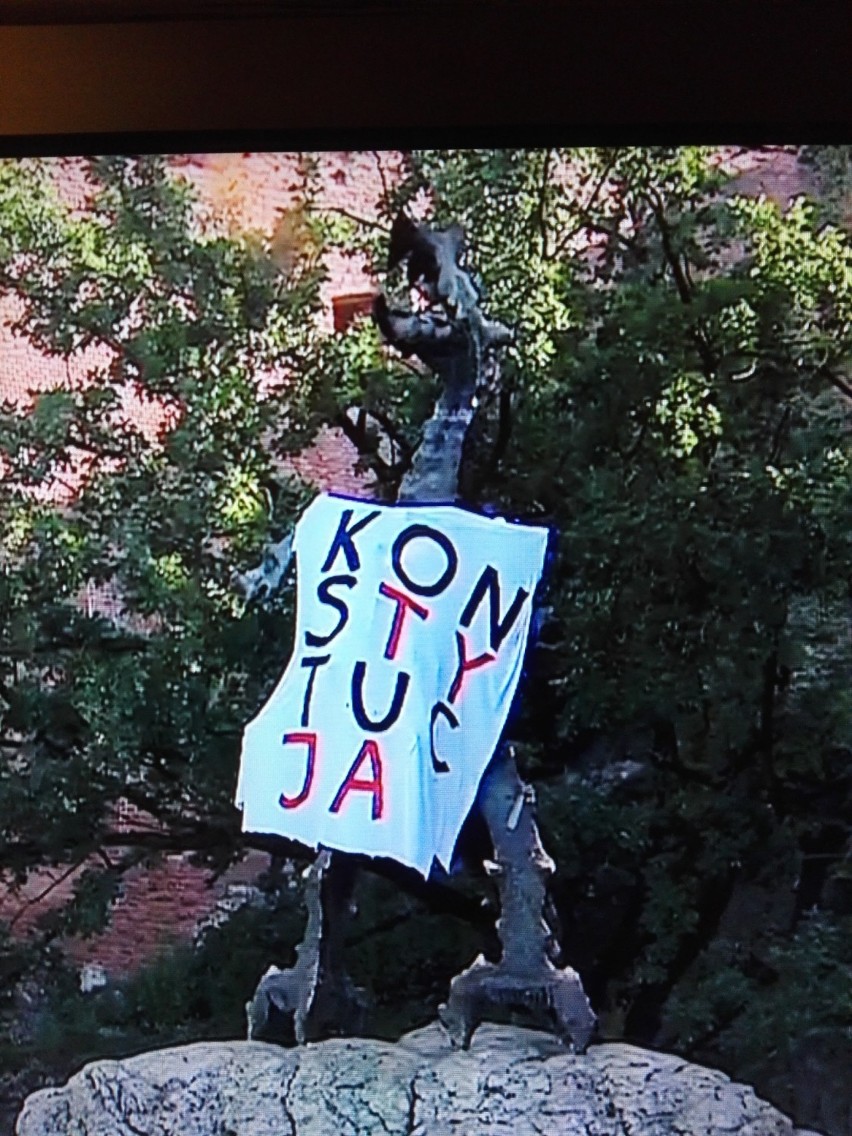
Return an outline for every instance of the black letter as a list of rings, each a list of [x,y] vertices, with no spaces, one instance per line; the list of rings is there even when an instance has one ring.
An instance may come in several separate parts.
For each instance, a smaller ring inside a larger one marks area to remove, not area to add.
[[[326,664],[332,656],[328,655],[318,656],[306,657],[301,660],[301,666],[310,668],[310,673],[306,687],[300,725],[305,728],[308,724],[310,704],[317,667]]]
[[[435,772],[445,773],[450,771],[450,766],[444,761],[438,758],[435,748],[434,739],[434,732],[437,719],[440,714],[449,722],[452,729],[456,729],[459,724],[457,717],[451,709],[442,702],[438,702],[432,708],[430,720],[430,745],[432,764]]]
[[[424,524],[413,524],[401,532],[394,542],[392,549],[392,565],[398,577],[409,590],[420,596],[436,596],[445,590],[455,576],[458,562],[457,553],[449,539],[444,534]],[[443,573],[435,583],[428,585],[414,583],[402,567],[401,560],[403,549],[410,541],[419,537],[428,537],[436,542],[447,557],[447,566]]]
[[[317,596],[320,602],[330,605],[338,612],[339,620],[332,632],[326,635],[317,635],[310,631],[306,631],[305,636],[306,645],[313,647],[325,646],[332,641],[343,628],[348,620],[349,610],[345,602],[330,593],[330,588],[337,583],[350,588],[356,584],[356,577],[349,575],[340,575],[323,579],[317,589]]]
[[[353,572],[359,570],[360,562],[357,552],[351,538],[380,514],[378,510],[372,512],[354,524],[351,528],[346,528],[355,510],[349,509],[343,511],[335,536],[325,562],[322,567],[322,572],[328,571],[332,566],[339,550],[343,550],[349,570]]]
[[[368,718],[365,711],[363,700],[363,688],[366,666],[366,662],[360,661],[355,664],[352,681],[352,708],[356,721],[362,730],[366,732],[383,732],[393,725],[400,715],[410,679],[409,675],[404,672],[399,672],[396,677],[396,683],[393,698],[390,709],[383,719],[375,722]]]
[[[489,596],[490,618],[490,647],[497,651],[516,620],[525,600],[530,593],[520,587],[504,619],[500,621],[500,591],[498,575],[495,569],[490,565],[485,568],[470,597],[460,618],[461,627],[469,627],[473,617],[486,592]]]

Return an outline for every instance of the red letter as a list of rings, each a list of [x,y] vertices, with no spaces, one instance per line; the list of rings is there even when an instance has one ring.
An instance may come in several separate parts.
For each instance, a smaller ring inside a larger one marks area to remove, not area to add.
[[[372,796],[372,819],[376,820],[382,818],[383,808],[382,765],[377,742],[373,739],[367,739],[363,744],[344,781],[337,793],[329,809],[330,813],[338,813],[347,794],[351,791],[371,792]],[[355,775],[366,755],[370,757],[372,780],[359,780]]]
[[[425,620],[429,614],[429,610],[416,602],[404,593],[383,582],[379,586],[380,594],[395,601],[396,607],[390,634],[384,655],[388,659],[394,659],[396,655],[406,614],[409,610],[414,612],[418,617]]]
[[[456,630],[456,637],[459,659],[459,665],[451,686],[448,697],[450,704],[455,701],[461,689],[464,674],[495,660],[496,656],[486,653],[469,660],[466,657],[466,643],[460,632]]]
[[[283,734],[282,744],[306,744],[308,748],[305,779],[301,791],[294,797],[288,798],[283,792],[278,800],[282,808],[289,809],[295,808],[304,803],[310,792],[314,774],[317,740],[317,735],[313,733],[303,733],[296,732]]]

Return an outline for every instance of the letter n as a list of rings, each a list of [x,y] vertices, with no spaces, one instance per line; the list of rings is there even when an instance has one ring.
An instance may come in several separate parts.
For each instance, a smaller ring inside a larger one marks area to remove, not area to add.
[[[469,627],[478,608],[487,594],[489,605],[489,630],[490,646],[493,651],[498,651],[515,622],[529,593],[523,588],[518,589],[506,614],[501,619],[499,578],[495,568],[489,564],[483,571],[470,596],[460,618],[460,626]]]

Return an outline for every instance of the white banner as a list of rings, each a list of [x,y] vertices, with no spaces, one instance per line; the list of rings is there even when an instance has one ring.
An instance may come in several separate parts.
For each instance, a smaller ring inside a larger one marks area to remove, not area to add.
[[[383,505],[324,494],[311,503],[297,525],[293,546],[297,563],[297,616],[294,654],[270,699],[245,731],[236,803],[243,811],[243,831],[280,834],[308,845],[393,858],[428,875],[435,856],[448,871],[455,843],[504,726],[519,679],[532,610],[532,597],[543,567],[548,530],[485,517],[451,505]]]

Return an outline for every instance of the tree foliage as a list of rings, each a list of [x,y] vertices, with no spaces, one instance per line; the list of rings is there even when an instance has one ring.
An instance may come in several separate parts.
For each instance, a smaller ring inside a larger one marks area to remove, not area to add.
[[[849,610],[852,251],[830,201],[743,198],[715,152],[699,147],[409,151],[404,174],[360,227],[322,209],[310,163],[304,163],[303,218],[317,246],[366,251],[381,278],[388,226],[399,207],[464,226],[486,313],[518,328],[498,383],[484,392],[461,484],[469,499],[558,529],[545,616],[515,731],[528,772],[539,784],[545,837],[559,864],[555,890],[567,956],[585,972],[608,1033],[737,1062],[756,1014],[770,1015],[785,969],[838,946],[831,929],[845,918],[850,778]],[[303,448],[323,422],[343,427],[385,494],[401,479],[435,388],[428,374],[384,349],[370,321],[359,320],[341,337],[322,336],[315,323],[322,257],[281,264],[270,237],[220,234],[160,158],[108,158],[88,162],[89,208],[79,213],[62,206],[40,162],[0,164],[0,285],[23,300],[19,327],[46,351],[61,355],[94,344],[106,353],[81,388],[41,392],[26,411],[7,406],[0,418],[3,630],[0,642],[2,864],[17,873],[107,850],[109,803],[125,794],[163,820],[162,847],[193,848],[224,864],[242,848],[231,804],[240,730],[278,675],[291,622],[287,593],[260,610],[243,608],[229,578],[290,524],[310,491],[283,472],[281,454]],[[789,912],[763,926],[743,924],[736,950],[728,941],[731,905],[744,887],[794,895]],[[172,425],[153,440],[121,417],[127,390],[167,408]],[[76,598],[88,580],[115,582],[127,615],[113,622],[81,610]],[[92,459],[80,494],[59,506],[34,493],[73,460]],[[801,920],[816,905],[825,931],[816,937]],[[112,890],[90,883],[91,902],[104,908]],[[394,945],[395,920],[375,941]]]
[[[87,346],[101,349],[82,389],[43,391],[28,408],[5,407],[0,437],[7,464],[2,502],[4,631],[0,651],[7,759],[3,768],[4,865],[15,869],[96,849],[107,820],[104,806],[124,795],[178,829],[203,816],[206,825],[231,817],[232,776],[241,722],[260,696],[290,617],[287,597],[263,617],[242,610],[230,579],[234,558],[257,554],[269,532],[288,524],[306,489],[278,472],[269,432],[280,449],[297,446],[314,428],[289,392],[295,374],[311,374],[319,273],[305,271],[285,280],[253,236],[225,238],[196,220],[186,187],[167,176],[162,160],[110,158],[89,163],[90,207],[79,217],[56,200],[44,165],[7,163],[3,171],[3,285],[25,300],[19,327],[47,351],[63,354]],[[78,596],[88,581],[117,588],[126,616],[115,622],[81,611]],[[74,501],[60,507],[37,492],[69,467],[93,461]],[[155,399],[172,424],[155,438],[133,425],[122,401],[131,395],[143,404]],[[276,383],[259,399],[257,379],[267,373]]]

